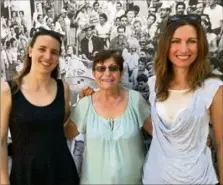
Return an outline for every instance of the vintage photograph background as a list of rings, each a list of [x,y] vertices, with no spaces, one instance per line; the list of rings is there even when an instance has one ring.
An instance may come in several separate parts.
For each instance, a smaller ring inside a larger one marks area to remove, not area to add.
[[[199,14],[202,20],[201,24],[205,27],[209,45],[210,55],[210,61],[215,72],[223,74],[223,30],[221,27],[223,24],[223,0],[119,0],[1,0],[1,80],[10,80],[15,74],[19,73],[23,65],[22,60],[27,48],[27,44],[35,32],[39,27],[43,27],[47,29],[56,31],[63,35],[63,40],[62,53],[59,64],[60,70],[60,78],[64,79],[70,86],[71,92],[71,106],[75,106],[80,89],[86,86],[97,88],[93,78],[91,70],[92,64],[92,59],[96,53],[104,49],[119,49],[124,59],[124,74],[122,78],[122,82],[123,86],[139,91],[148,102],[149,95],[148,78],[154,74],[152,67],[156,51],[156,47],[160,34],[164,32],[168,16],[176,14],[188,14],[192,13]],[[80,168],[82,155],[84,148],[84,136],[80,135],[75,139],[68,142],[78,168]],[[149,143],[150,139],[144,141]]]

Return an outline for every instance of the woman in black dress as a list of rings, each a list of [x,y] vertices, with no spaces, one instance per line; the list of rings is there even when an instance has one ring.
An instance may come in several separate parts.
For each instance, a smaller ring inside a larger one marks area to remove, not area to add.
[[[0,184],[23,185],[78,185],[79,179],[75,164],[67,145],[64,132],[64,128],[69,128],[63,124],[69,116],[69,88],[67,84],[57,79],[58,64],[61,48],[61,39],[58,33],[40,28],[35,34],[30,43],[24,64],[24,68],[18,77],[11,81],[1,83],[1,167],[1,180]],[[7,137],[8,127],[10,130],[13,144],[12,151],[12,167],[9,179],[8,170],[7,143]]]

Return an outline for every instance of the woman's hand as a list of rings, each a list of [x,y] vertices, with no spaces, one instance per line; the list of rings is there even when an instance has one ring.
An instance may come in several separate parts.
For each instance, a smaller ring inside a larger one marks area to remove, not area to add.
[[[94,88],[92,88],[88,86],[88,87],[81,89],[80,94],[79,92],[80,98],[84,98],[83,97],[91,95],[95,93],[96,92],[92,89]]]

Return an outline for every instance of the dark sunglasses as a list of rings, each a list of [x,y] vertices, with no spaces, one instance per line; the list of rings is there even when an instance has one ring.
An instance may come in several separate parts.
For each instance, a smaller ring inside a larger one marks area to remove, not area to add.
[[[201,23],[201,19],[200,15],[194,14],[189,14],[185,15],[174,15],[169,17],[168,20],[167,25],[168,25],[173,22],[175,22],[181,20],[195,21],[199,23],[200,25]]]
[[[117,65],[111,65],[107,67],[106,67],[102,65],[103,66],[97,66],[95,67],[95,71],[100,72],[105,72],[107,68],[110,72],[117,72],[119,70],[119,66]]]

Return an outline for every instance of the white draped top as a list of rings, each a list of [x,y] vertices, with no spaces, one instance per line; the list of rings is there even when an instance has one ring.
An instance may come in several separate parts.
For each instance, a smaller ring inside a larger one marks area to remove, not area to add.
[[[209,126],[210,118],[208,110],[218,89],[223,83],[221,80],[212,78],[206,80],[202,86],[194,91],[192,97],[188,103],[186,109],[181,111],[174,122],[171,127],[167,127],[168,123],[165,121],[158,115],[156,105],[155,81],[155,77],[151,77],[149,80],[150,93],[151,113],[153,128],[153,139],[145,161],[144,167],[143,182],[145,184],[217,184],[218,182],[214,167],[213,166],[210,148],[206,144],[209,131]]]
[[[173,126],[176,121],[177,118],[180,113],[187,108],[188,104],[190,101],[193,95],[193,92],[186,90],[169,90],[169,94],[168,99],[162,102],[156,102],[156,106],[157,112],[159,116],[166,124],[169,128]]]

